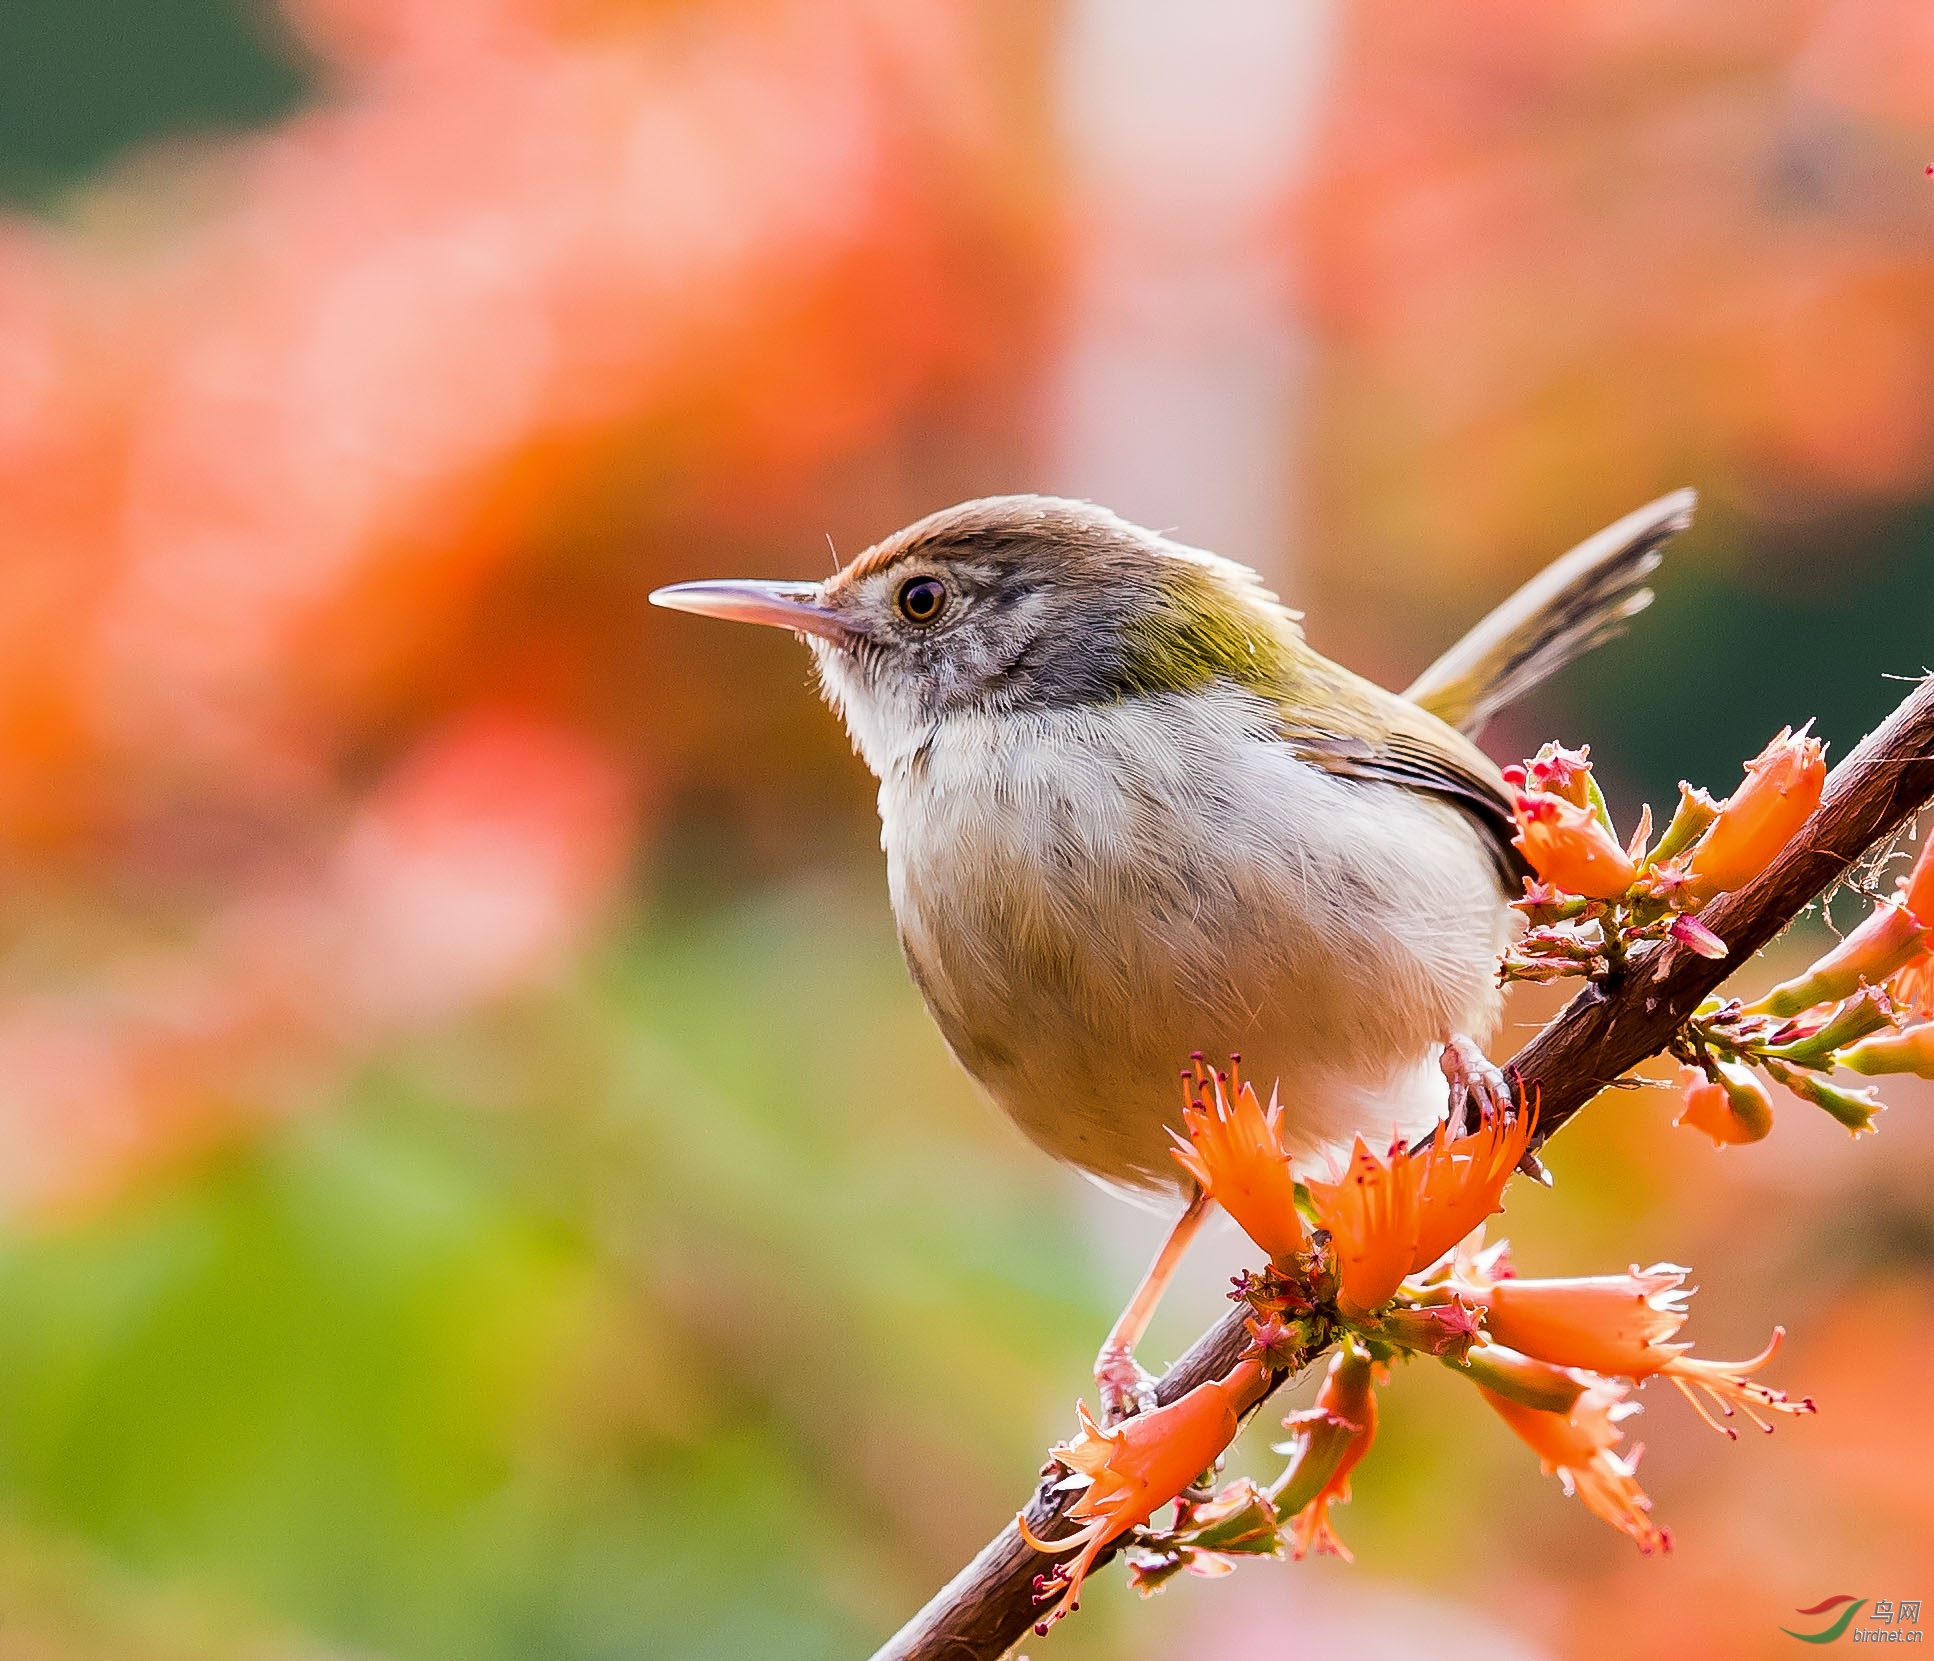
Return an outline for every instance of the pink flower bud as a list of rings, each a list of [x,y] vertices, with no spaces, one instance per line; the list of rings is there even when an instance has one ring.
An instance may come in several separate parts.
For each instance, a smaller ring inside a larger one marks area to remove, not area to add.
[[[1725,958],[1728,951],[1725,943],[1712,929],[1688,914],[1680,914],[1673,919],[1668,931],[1670,937],[1698,955],[1714,961]]]
[[[1574,751],[1554,741],[1541,747],[1537,755],[1521,771],[1524,776],[1523,787],[1532,792],[1556,795],[1577,806],[1594,807],[1596,795],[1591,778],[1588,745]]]
[[[1460,1362],[1482,1335],[1482,1329],[1473,1312],[1455,1300],[1447,1303],[1389,1309],[1378,1319],[1372,1336],[1406,1350]]]

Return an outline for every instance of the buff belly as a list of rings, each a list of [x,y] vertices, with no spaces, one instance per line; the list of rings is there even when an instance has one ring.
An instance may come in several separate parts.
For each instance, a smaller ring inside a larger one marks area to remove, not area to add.
[[[1107,1181],[1146,1189],[1177,1184],[1166,1128],[1180,1123],[1178,1073],[1194,1050],[1218,1059],[1237,1052],[1262,1090],[1279,1081],[1289,1143],[1305,1167],[1320,1166],[1357,1132],[1378,1143],[1424,1130],[1442,1111],[1446,1092],[1434,1058],[1447,1031],[1488,1036],[1498,1016],[1494,963],[1511,921],[1481,834],[1447,802],[1403,787],[1336,777],[1300,761],[1273,736],[1269,706],[1232,688],[1226,695],[1141,700],[1131,721],[1121,705],[948,722],[881,783],[881,809],[894,907],[909,967],[954,1054],[1025,1133],[1047,1151]]]

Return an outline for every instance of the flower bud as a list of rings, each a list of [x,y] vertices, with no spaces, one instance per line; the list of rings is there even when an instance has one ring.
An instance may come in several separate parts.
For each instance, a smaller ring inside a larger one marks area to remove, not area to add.
[[[1872,1118],[1885,1107],[1873,1089],[1847,1090],[1832,1084],[1817,1074],[1785,1066],[1778,1060],[1768,1059],[1764,1064],[1768,1073],[1788,1089],[1821,1107],[1856,1136],[1877,1130]]]
[[[1674,1124],[1705,1132],[1718,1146],[1743,1144],[1761,1140],[1771,1131],[1773,1114],[1769,1095],[1750,1070],[1735,1063],[1715,1063],[1718,1079],[1709,1079],[1699,1067],[1683,1068],[1679,1080],[1684,1105]]]
[[[1237,1478],[1220,1489],[1213,1499],[1191,1504],[1172,1530],[1143,1534],[1123,1552],[1128,1564],[1128,1584],[1142,1597],[1152,1596],[1183,1571],[1209,1579],[1231,1572],[1240,1557],[1281,1555],[1282,1541],[1278,1512],[1269,1495],[1248,1478]]]
[[[1577,805],[1603,812],[1603,800],[1591,775],[1588,745],[1572,750],[1554,741],[1545,743],[1530,762],[1504,769],[1505,780],[1515,787],[1536,794],[1552,794]]]
[[[1715,961],[1724,959],[1728,954],[1728,949],[1723,939],[1710,928],[1695,917],[1682,913],[1674,917],[1668,929],[1670,938],[1702,957]]]
[[[1784,729],[1757,758],[1747,763],[1747,777],[1723,806],[1688,861],[1694,891],[1701,899],[1745,886],[1779,855],[1820,803],[1825,780],[1824,744],[1806,733]]]
[[[1934,1079],[1934,1023],[1923,1023],[1904,1032],[1881,1034],[1868,1038],[1839,1055],[1840,1063],[1862,1074],[1913,1073],[1923,1078]]]
[[[1761,1055],[1807,1067],[1826,1067],[1831,1065],[1836,1051],[1893,1024],[1890,1010],[1878,994],[1869,989],[1841,1006],[1821,1025],[1806,1033],[1801,1023],[1803,1035],[1759,1051]]]
[[[1556,795],[1518,795],[1514,811],[1519,830],[1513,842],[1540,877],[1566,891],[1600,899],[1614,899],[1624,894],[1638,876],[1637,866],[1590,808],[1577,806]]]
[[[1678,807],[1656,846],[1647,858],[1650,864],[1659,864],[1671,860],[1691,847],[1707,829],[1718,815],[1719,805],[1704,788],[1696,788],[1682,780],[1679,785],[1680,799]]]
[[[1749,1012],[1789,1017],[1820,1004],[1834,1002],[1852,996],[1864,985],[1878,985],[1918,954],[1927,941],[1927,926],[1908,905],[1882,900],[1868,918],[1800,976],[1781,984],[1749,1008]]]

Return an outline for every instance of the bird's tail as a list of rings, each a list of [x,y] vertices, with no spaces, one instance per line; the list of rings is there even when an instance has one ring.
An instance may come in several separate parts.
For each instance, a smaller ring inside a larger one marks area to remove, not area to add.
[[[1654,598],[1644,581],[1660,561],[1662,544],[1691,523],[1697,493],[1683,488],[1638,509],[1575,547],[1514,593],[1437,660],[1406,691],[1405,696],[1471,737],[1498,711],[1574,659],[1622,632],[1626,622]]]

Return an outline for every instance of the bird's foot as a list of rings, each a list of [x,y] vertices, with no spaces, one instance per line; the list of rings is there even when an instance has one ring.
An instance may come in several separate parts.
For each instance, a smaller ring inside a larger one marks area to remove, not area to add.
[[[1097,1356],[1094,1373],[1105,1423],[1113,1424],[1141,1413],[1152,1411],[1158,1405],[1155,1393],[1155,1378],[1135,1360],[1132,1350],[1125,1347],[1105,1346]]]
[[[1453,1138],[1471,1134],[1494,1116],[1508,1118],[1523,1110],[1520,1095],[1512,1080],[1467,1035],[1452,1033],[1446,1037],[1439,1063],[1450,1086],[1449,1133]],[[1534,1152],[1527,1150],[1519,1162],[1518,1169],[1543,1185],[1550,1185],[1550,1174]]]
[[[1507,1077],[1470,1037],[1453,1032],[1445,1038],[1439,1064],[1448,1082],[1450,1097],[1449,1132],[1454,1138],[1471,1134],[1494,1115],[1507,1117],[1516,1110],[1516,1096]]]

